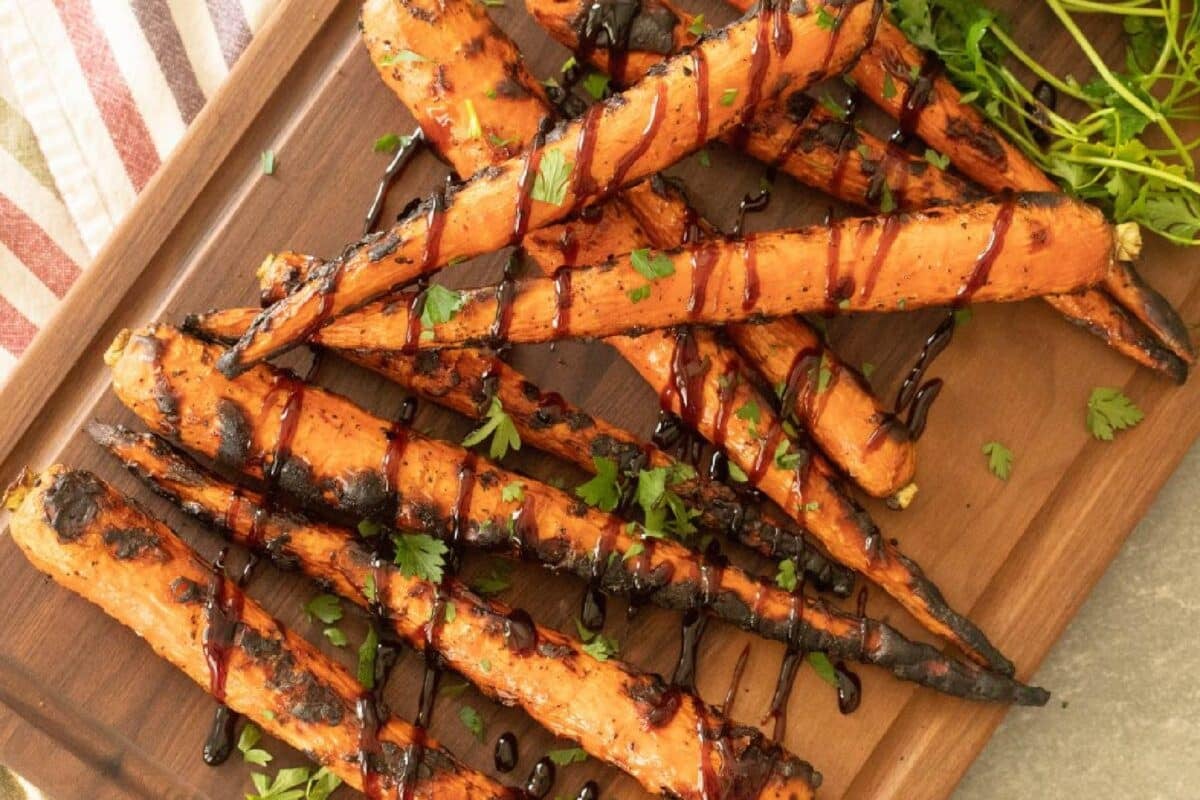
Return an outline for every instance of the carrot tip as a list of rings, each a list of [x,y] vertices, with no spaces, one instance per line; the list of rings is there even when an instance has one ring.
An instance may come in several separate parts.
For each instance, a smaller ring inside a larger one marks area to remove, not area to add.
[[[918,492],[918,487],[915,482],[911,482],[903,487],[887,498],[886,502],[889,507],[896,510],[903,510],[909,507]]]
[[[126,347],[132,335],[132,331],[127,328],[121,330],[116,336],[104,354],[103,358],[106,365],[112,368],[118,362]]]

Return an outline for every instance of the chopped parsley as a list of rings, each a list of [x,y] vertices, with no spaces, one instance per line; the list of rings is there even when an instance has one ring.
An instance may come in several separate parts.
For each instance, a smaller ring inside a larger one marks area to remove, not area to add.
[[[365,538],[369,538],[378,535],[382,530],[382,526],[374,521],[368,519],[364,519],[359,522],[357,528],[359,535]]]
[[[627,294],[631,301],[635,304],[640,302],[649,298],[652,290],[650,284],[646,284],[627,291]]]
[[[502,487],[501,496],[503,502],[522,502],[525,497],[525,484],[521,481],[513,481]]]
[[[374,626],[369,626],[363,642],[358,651],[357,676],[359,683],[368,691],[373,690],[375,686],[376,658],[379,640]]]
[[[775,577],[775,582],[778,587],[789,592],[794,592],[798,584],[797,566],[794,559],[788,558],[779,562],[777,571]]]
[[[471,584],[471,588],[475,593],[486,596],[495,595],[509,588],[511,584],[510,577],[511,565],[506,561],[493,560],[490,565],[489,572],[476,578]]]
[[[787,439],[783,439],[779,443],[774,454],[774,464],[781,469],[788,470],[794,470],[801,462],[803,458],[803,454],[798,452],[794,453],[790,452],[791,444]]]
[[[256,793],[245,795],[246,800],[325,800],[343,783],[338,776],[324,767],[315,770],[308,767],[296,767],[279,770],[273,781],[262,773],[252,773],[251,777]]]
[[[824,92],[819,99],[820,105],[832,116],[840,120],[845,120],[848,115],[847,109],[827,92]]]
[[[972,309],[968,307],[954,309],[953,316],[956,327],[968,323],[973,317],[973,313]]]
[[[1093,437],[1099,440],[1112,441],[1115,432],[1134,427],[1144,419],[1144,414],[1133,402],[1117,388],[1097,387],[1092,391],[1087,404],[1087,426]]]
[[[738,88],[727,88],[722,93],[719,101],[722,106],[729,107],[733,105],[738,94]]]
[[[728,473],[731,480],[740,483],[744,483],[748,481],[749,477],[739,465],[731,461],[727,462]]]
[[[735,416],[753,424],[758,424],[761,420],[761,410],[755,399],[751,399],[735,411]]]
[[[990,441],[983,445],[982,452],[988,459],[988,467],[992,474],[1001,479],[1007,481],[1011,473],[1013,455],[1012,451],[998,441]]]
[[[835,687],[839,686],[836,670],[825,653],[813,651],[809,653],[807,657],[807,661],[821,679],[827,683]]]
[[[505,138],[489,132],[487,136],[488,141],[494,148],[504,148],[516,143],[518,139],[511,137]]]
[[[379,153],[393,153],[401,147],[409,145],[410,137],[406,135],[399,135],[395,133],[387,133],[376,139],[373,144],[373,151]]]
[[[925,160],[930,164],[944,171],[950,166],[950,158],[931,148],[926,148],[924,155]]]
[[[835,30],[838,25],[838,17],[831,15],[825,6],[820,6],[817,10],[817,26],[823,29],[831,31]]]
[[[364,597],[370,602],[377,602],[377,589],[375,577],[373,573],[368,573],[364,586]]]
[[[638,273],[649,280],[653,281],[675,274],[674,264],[671,258],[665,254],[660,252],[652,255],[651,251],[645,247],[631,252],[630,257],[631,264]]]
[[[326,639],[335,647],[339,648],[344,647],[348,644],[348,640],[345,634],[340,628],[334,627],[325,627],[322,632]]]
[[[474,446],[490,438],[489,455],[494,459],[503,459],[510,449],[518,452],[521,448],[520,436],[510,416],[504,410],[499,397],[493,396],[483,424],[469,434],[463,441],[463,445],[469,447]]]
[[[608,637],[600,633],[595,633],[589,631],[588,636],[584,638],[585,643],[582,647],[583,651],[599,662],[604,662],[619,654],[620,650],[619,644],[614,638]]]
[[[705,19],[705,15],[702,13],[696,16],[688,27],[687,32],[695,36],[701,36],[706,31],[707,27]]]
[[[269,752],[255,747],[261,739],[261,730],[253,722],[247,722],[241,732],[237,744],[238,751],[242,753],[244,761],[264,768],[274,758]]]
[[[392,53],[387,54],[381,58],[379,64],[386,67],[400,63],[427,62],[431,60],[409,49],[402,49]]]
[[[276,169],[277,163],[274,150],[269,149],[263,151],[261,155],[261,165],[263,174],[270,176],[274,174]]]
[[[428,331],[436,325],[449,322],[464,305],[467,299],[463,292],[452,290],[438,284],[433,284],[425,290],[423,305],[420,319],[422,328]]]
[[[568,181],[573,165],[566,161],[565,157],[560,150],[549,150],[542,154],[530,196],[535,200],[557,206],[561,206],[565,200],[568,186]]]
[[[894,99],[898,93],[892,76],[890,72],[885,72],[882,90],[883,96],[886,99]]]
[[[579,747],[568,748],[548,751],[547,755],[554,764],[561,767],[577,763],[582,763],[586,761],[588,757],[586,751]]]
[[[484,742],[485,725],[483,720],[479,713],[471,706],[463,706],[459,711],[459,720],[468,731],[480,742]]]
[[[861,366],[861,372],[864,377],[869,379],[877,367],[871,362],[863,362]]]
[[[466,135],[468,139],[472,139],[481,138],[483,133],[481,123],[472,100],[468,98],[464,101],[467,117],[467,130]]]
[[[576,495],[589,505],[606,512],[612,512],[619,503],[622,495],[622,490],[619,483],[617,462],[609,458],[598,456],[593,456],[593,463],[597,472],[593,478],[577,487],[575,491]]]
[[[393,535],[393,540],[395,551],[395,563],[403,575],[437,583],[442,580],[445,564],[444,557],[449,551],[447,545],[439,539],[427,534],[405,533]]]
[[[591,72],[582,80],[581,84],[585,91],[595,100],[600,100],[604,98],[609,86],[609,77],[599,72]]]
[[[340,600],[337,596],[326,593],[315,595],[303,608],[310,623],[317,619],[329,626],[343,618],[343,611]]]
[[[711,167],[711,158],[707,149],[701,149],[697,155],[698,161],[702,167],[708,168]]]

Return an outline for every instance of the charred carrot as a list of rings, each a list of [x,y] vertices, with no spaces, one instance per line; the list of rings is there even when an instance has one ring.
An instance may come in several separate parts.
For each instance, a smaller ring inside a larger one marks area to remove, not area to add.
[[[10,489],[6,500],[15,511],[10,527],[12,537],[33,565],[135,631],[162,656],[236,712],[246,715],[270,734],[300,750],[358,790],[369,782],[371,798],[407,798],[517,799],[518,794],[460,763],[431,737],[395,717],[378,720],[360,713],[363,688],[348,671],[279,623],[229,579],[204,567],[202,560],[174,532],[89,472],[56,465]]]
[[[643,250],[617,257],[611,264],[573,270],[568,286],[549,277],[527,279],[452,294],[453,312],[421,316],[429,291],[402,294],[343,315],[334,323],[313,333],[314,340],[328,347],[411,350],[490,343],[542,342],[561,338],[604,336],[685,324],[719,324],[826,310],[830,302],[844,311],[877,311],[979,302],[1000,302],[1071,291],[1097,283],[1113,263],[1114,233],[1097,210],[1059,194],[1027,194],[981,200],[960,206],[835,221],[832,225],[758,234],[737,241],[713,240],[670,251]]]
[[[494,699],[519,706],[559,738],[575,741],[593,756],[623,769],[650,791],[699,800],[740,775],[757,775],[758,784],[743,787],[746,798],[811,796],[811,786],[820,782],[810,766],[766,740],[757,729],[734,726],[690,692],[668,686],[660,677],[614,659],[599,661],[586,654],[580,641],[530,622],[525,614],[497,602],[481,600],[456,580],[438,584],[406,575],[389,562],[380,561],[361,539],[344,529],[272,510],[257,493],[229,484],[156,437],[109,426],[92,425],[91,435],[145,482],[190,513],[220,528],[234,542],[254,549],[287,566],[297,565],[304,573],[360,607],[381,609],[398,635],[417,650],[435,649],[445,663]]]
[[[457,446],[427,438],[405,426],[375,417],[343,398],[267,365],[258,365],[231,381],[214,366],[221,350],[161,325],[121,335],[107,354],[117,397],[155,431],[170,435],[190,449],[252,477],[261,478],[302,503],[320,505],[404,529],[423,529],[451,542],[525,555],[557,570],[574,572],[600,588],[675,608],[703,610],[745,629],[807,649],[821,649],[887,667],[902,678],[935,682],[940,690],[951,683],[965,696],[1028,703],[1044,702],[1046,694],[1009,678],[947,659],[929,648],[904,640],[904,662],[918,653],[940,659],[935,669],[892,662],[898,649],[879,648],[883,640],[865,641],[858,632],[861,619],[832,612],[823,603],[756,580],[738,569],[708,561],[672,540],[640,536],[620,519],[584,506],[563,492],[506,471]],[[520,483],[519,498],[504,487]]]
[[[495,396],[515,426],[522,442],[564,459],[594,474],[600,458],[616,463],[618,474],[629,480],[624,503],[632,499],[630,492],[641,470],[667,469],[674,475],[693,474],[672,484],[672,491],[690,508],[700,513],[694,524],[710,531],[727,533],[770,558],[797,558],[811,587],[845,597],[853,590],[854,574],[826,558],[803,534],[766,509],[747,503],[722,483],[705,479],[653,445],[641,441],[629,432],[590,415],[555,393],[545,393],[511,366],[493,355],[470,349],[430,351],[414,356],[376,351],[337,351],[341,356],[374,371],[436,403],[472,418],[480,419]],[[255,309],[230,309],[189,316],[184,330],[218,341],[235,341],[254,318]]]
[[[552,135],[537,138],[525,155],[484,171],[452,193],[440,192],[387,232],[369,240],[313,278],[293,294],[263,312],[242,340],[223,357],[221,370],[232,376],[265,358],[296,345],[335,318],[449,262],[500,248],[529,232],[564,218],[587,199],[608,194],[670,164],[733,127],[760,98],[788,86],[801,87],[845,69],[868,43],[882,10],[881,0],[840,4],[842,22],[836,33],[819,23],[823,5],[811,4],[807,14],[767,11],[739,20],[699,45],[694,53],[671,59],[662,69],[614,99],[596,106],[587,119],[568,123]],[[729,102],[709,86],[748,86],[745,96]],[[693,67],[696,58],[706,62],[704,85]],[[760,38],[766,46],[754,48]]]

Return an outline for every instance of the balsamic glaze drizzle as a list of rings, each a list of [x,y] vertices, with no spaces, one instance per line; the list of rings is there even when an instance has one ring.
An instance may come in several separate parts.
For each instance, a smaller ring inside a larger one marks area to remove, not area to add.
[[[371,204],[365,218],[363,236],[373,232],[377,226],[381,215],[386,197],[390,189],[402,174],[414,155],[427,143],[422,130],[419,126],[397,150],[384,172],[378,184]]]

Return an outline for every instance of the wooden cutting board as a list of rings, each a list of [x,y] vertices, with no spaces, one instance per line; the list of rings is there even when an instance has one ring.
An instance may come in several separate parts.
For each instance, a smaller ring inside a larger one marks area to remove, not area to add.
[[[377,135],[410,130],[412,121],[380,83],[358,41],[354,3],[284,1],[94,265],[79,282],[0,396],[0,479],[10,480],[22,466],[60,461],[92,469],[138,496],[211,557],[219,540],[150,495],[78,432],[89,417],[137,425],[110,394],[101,354],[117,330],[153,319],[179,321],[187,311],[255,302],[254,269],[265,253],[283,247],[331,255],[355,237],[385,158],[371,151]],[[1033,672],[1200,430],[1200,382],[1178,388],[1116,356],[1087,334],[1067,325],[1041,302],[979,308],[933,371],[948,381],[920,447],[919,496],[905,513],[868,503],[881,527],[925,567],[955,607],[972,615],[1027,676]],[[206,768],[199,757],[213,702],[126,630],[33,570],[6,536],[0,549],[0,759],[57,797],[239,797],[249,788],[248,768],[234,759],[219,769]],[[824,798],[938,798],[947,796],[1004,714],[1006,708],[949,699],[863,667],[863,706],[851,716],[839,715],[832,690],[805,669],[791,701],[786,744],[825,773]],[[566,344],[516,351],[517,366],[595,413],[648,435],[657,401],[635,374],[601,344]],[[471,692],[438,702],[433,733],[471,764],[491,771],[493,742],[502,731],[515,731],[521,743],[520,777],[555,742],[520,713],[499,707]],[[833,320],[831,340],[850,363],[874,362],[876,388],[888,398],[938,317],[937,312]],[[749,666],[733,711],[737,721],[757,724],[765,713],[783,648],[715,624],[702,644],[700,691],[712,703],[724,698],[736,656],[749,644]],[[741,194],[756,189],[763,167],[719,149],[709,170],[690,160],[677,167],[705,215],[728,224]],[[678,615],[647,608],[628,622],[617,606],[608,625],[627,659],[646,669],[669,672],[677,651]],[[530,610],[540,622],[572,631],[580,583],[521,565],[505,598]],[[1190,268],[1195,256],[1152,239],[1141,262],[1145,276],[1181,308],[1187,321],[1200,320],[1200,276]],[[1092,441],[1084,426],[1085,402],[1093,386],[1119,386],[1146,411],[1146,421],[1111,444]],[[1016,37],[1055,66],[1085,74],[1085,63],[1043,9],[1008,1],[1021,14]],[[320,630],[304,621],[300,606],[316,590],[302,579],[263,570],[250,591],[289,624],[320,642]],[[326,363],[320,380],[381,414],[395,413],[404,393],[346,364]],[[555,74],[567,53],[550,42],[514,3],[494,11],[541,77]],[[781,178],[769,212],[752,220],[758,230],[813,221],[825,212],[829,201]],[[586,778],[598,779],[607,798],[644,796],[632,781],[594,761],[560,770],[556,793],[572,797]],[[446,169],[427,155],[418,159],[390,203],[390,213],[440,180]],[[386,695],[398,714],[412,717],[420,664],[403,658]],[[980,446],[999,438],[1017,454],[1008,483],[990,476]],[[464,286],[497,278],[501,257],[495,256],[448,271],[447,281]],[[417,427],[459,439],[470,425],[424,404]],[[540,478],[579,475],[536,453],[522,452],[512,463]],[[485,742],[477,743],[457,721],[460,704],[474,705],[486,721]],[[893,604],[875,591],[867,611],[921,635]],[[271,741],[276,767],[302,763],[301,756]],[[259,155],[270,148],[278,155],[275,175],[262,175]],[[733,16],[710,1],[702,8],[713,23]],[[1096,35],[1119,53],[1118,31]],[[361,639],[361,620],[346,625],[354,644]],[[473,558],[469,570],[488,568],[487,558]]]

